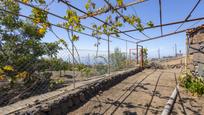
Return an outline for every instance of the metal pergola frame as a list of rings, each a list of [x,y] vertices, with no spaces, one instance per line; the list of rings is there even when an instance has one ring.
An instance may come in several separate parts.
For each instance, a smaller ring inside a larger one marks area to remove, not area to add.
[[[160,25],[157,25],[152,27],[148,27],[144,28],[144,30],[148,29],[152,29],[158,27],[162,28],[161,29],[161,36],[159,36],[151,38],[148,36],[143,32],[141,32],[142,34],[148,38],[149,39],[142,40],[138,40],[136,43],[136,44],[152,40],[157,39],[164,37],[166,37],[172,35],[173,35],[184,32],[188,29],[192,29],[190,28],[188,28],[184,30],[178,31],[179,29],[184,23],[189,22],[195,21],[199,21],[204,19],[204,17],[197,18],[193,19],[188,19],[192,16],[191,15],[197,7],[201,1],[202,0],[198,0],[196,4],[192,9],[186,18],[182,21],[172,22],[165,24],[162,23],[162,2],[163,1],[159,0],[159,5],[160,11],[159,9],[160,19]],[[161,27],[166,26],[167,26],[179,24],[181,23],[181,25],[177,28],[175,32],[170,33],[163,35],[163,28]],[[69,6],[82,13],[86,15],[89,15],[86,12],[72,5],[65,0],[58,0]],[[123,31],[119,30],[120,31],[116,33],[121,33],[122,33],[127,36],[131,38],[136,40],[138,38],[135,38],[127,34],[129,32],[139,31],[134,27],[136,26],[132,26],[136,29]],[[102,20],[94,16],[91,17],[103,23],[108,25],[109,26],[111,25],[109,24],[108,24]],[[106,0],[104,0],[106,4],[110,7],[115,8]],[[124,16],[119,12],[117,11],[119,10],[115,10],[118,15],[119,15],[125,20]],[[114,34],[115,34],[115,33],[111,33]],[[127,7],[129,7],[128,5]]]
[[[136,51],[136,61],[138,65],[139,63],[139,49],[140,51],[140,66],[142,67],[144,66],[143,55],[143,46],[139,44],[141,43],[157,39],[177,34],[181,33],[186,32],[186,30],[192,28],[190,27],[186,29],[180,30],[179,30],[183,25],[184,23],[189,22],[194,22],[204,20],[204,16],[202,17],[197,18],[189,19],[201,1],[202,0],[198,0],[194,7],[191,10],[185,19],[181,21],[171,22],[164,24],[162,14],[163,14],[162,9],[162,0],[158,0],[159,10],[159,21],[161,23],[152,27],[144,27],[144,30],[151,29],[160,28],[161,34],[161,35],[155,37],[151,37],[142,31],[139,33],[141,33],[148,39],[139,39],[127,33],[131,32],[135,32],[139,30],[133,25],[134,29],[126,30],[121,30],[117,28],[113,28],[120,31],[116,33],[112,33],[105,38],[94,36],[92,34],[74,30],[69,28],[64,27],[56,24],[51,23],[50,22],[51,26],[63,29],[67,31],[71,31],[87,36],[92,37],[98,40],[102,40],[106,42],[107,42],[107,46],[108,52],[107,51],[108,57],[108,64],[107,62],[108,68],[108,75],[110,76],[111,69],[110,62],[110,46],[111,38],[112,38],[123,41],[126,43],[126,58],[128,58],[127,55],[128,50],[127,45],[127,43],[131,43],[135,45]],[[68,0],[58,0],[59,2],[64,4],[68,6],[73,9],[77,10],[77,11],[82,13],[81,19],[92,18],[97,21],[107,25],[107,26],[111,26],[111,24],[107,23],[99,18],[96,17],[96,16],[104,13],[110,11],[110,9],[111,9],[115,10],[117,14],[125,20],[124,15],[118,11],[119,9],[132,6],[136,4],[146,2],[150,0],[141,0],[137,3],[136,1],[125,4],[121,7],[117,6],[113,6],[109,1],[110,0],[103,0],[106,4],[106,10],[102,12],[98,13],[97,14],[97,10],[95,15],[91,17],[87,17],[88,13],[77,7],[69,3]],[[19,0],[14,0],[14,1],[29,7],[32,8],[36,8],[43,11],[48,13],[50,15],[63,20],[67,22],[67,19],[57,14],[38,8],[35,6],[31,4],[25,3]],[[165,34],[163,32],[163,27],[167,26],[176,25],[177,25],[180,24],[176,30],[172,32]],[[30,17],[19,13],[17,14],[13,12],[8,11],[4,9],[0,9],[0,11],[4,11],[2,12],[7,13],[14,15],[17,15],[30,20],[36,20]],[[77,48],[74,46],[74,42],[71,43],[72,47],[71,51],[67,46],[66,48],[72,56],[73,64],[76,64],[77,60],[74,56],[74,47]],[[129,38],[131,38],[131,40],[112,36],[115,34],[122,34]],[[95,31],[95,29],[91,27],[84,25],[81,24],[81,26],[87,29]],[[74,75],[73,80],[73,86],[75,89],[75,70],[73,70]],[[187,57],[184,63],[188,63]],[[59,39],[59,38],[54,32],[53,34]],[[107,35],[103,32],[102,33],[103,35]],[[188,41],[188,37],[186,43],[190,42]],[[147,113],[149,106],[146,112]],[[188,55],[188,51],[187,49],[187,53]],[[150,104],[151,106],[151,101]]]
[[[126,33],[138,31],[135,27],[135,29],[127,30],[122,31],[116,28],[119,32],[116,33],[120,34],[122,34],[121,33],[130,38],[134,40],[129,40],[117,37],[112,36],[110,35],[111,38],[115,38],[120,40],[129,42],[130,43],[136,44],[152,40],[157,39],[168,36],[184,32],[187,29],[178,31],[184,23],[188,22],[192,22],[197,21],[204,20],[204,17],[189,19],[191,16],[191,15],[197,7],[201,1],[202,0],[198,0],[197,2],[188,15],[183,21],[170,22],[170,23],[163,24],[162,21],[162,2],[163,1],[159,0],[159,4],[160,24],[152,27],[144,27],[144,30],[149,29],[153,29],[159,27],[161,28],[161,36],[153,37],[153,38],[148,36],[143,32],[141,32],[144,36],[148,38],[149,39],[144,39],[142,40],[134,37]],[[109,8],[110,7],[114,8],[114,9],[118,15],[120,15],[124,20],[124,16],[117,10],[120,9],[120,8],[132,6],[139,3],[147,2],[149,0],[139,1],[141,2],[136,1],[125,4],[123,7],[116,7],[118,6],[113,7],[107,0],[104,0],[107,5],[107,11],[109,11],[108,7]],[[163,35],[163,27],[166,26],[175,25],[177,24],[181,24],[176,30],[176,31],[171,33],[165,34]],[[74,6],[67,1],[65,0],[60,0],[58,1],[80,12],[84,14],[85,15],[81,17],[83,17],[89,14],[84,11]],[[51,12],[46,11],[46,10],[41,9],[39,9],[47,12],[48,14],[53,16],[64,20],[66,21],[68,20],[63,17],[58,15]],[[76,31],[74,30],[70,30],[81,34],[86,35],[90,37],[94,37],[98,39],[102,39],[103,40],[108,41],[107,39],[99,37],[93,36],[90,34],[85,33]],[[15,1],[32,8],[38,8],[33,5],[25,3],[19,0],[13,0]],[[92,18],[109,26],[111,26],[111,25],[100,19],[94,16],[93,16],[89,18]],[[92,28],[84,25],[81,26],[83,27],[90,30],[96,30]],[[55,24],[50,24],[53,26],[65,29],[68,29]],[[31,19],[30,18],[30,17],[23,15],[20,14],[20,16]],[[3,10],[5,9],[0,9],[8,13],[13,13],[11,12]],[[103,13],[105,13],[103,12],[101,13],[99,13],[99,15]],[[113,34],[117,34],[115,33],[110,33]],[[102,33],[104,34],[103,31]],[[190,29],[189,27],[188,29]]]
[[[164,24],[163,25],[162,18],[162,1],[160,0],[158,0],[159,8],[160,20],[160,24],[152,27],[144,27],[144,30],[149,29],[153,29],[159,27],[161,28],[161,35],[156,37],[150,37],[143,32],[141,32],[144,36],[148,38],[149,39],[138,39],[126,33],[130,32],[134,32],[139,30],[133,25],[132,26],[136,29],[128,30],[121,31],[121,30],[117,28],[113,28],[115,29],[119,32],[115,33],[111,33],[111,35],[107,35],[107,38],[109,39],[94,36],[90,34],[82,32],[77,31],[72,29],[63,27],[56,24],[51,23],[51,25],[62,29],[69,30],[91,37],[95,37],[94,38],[103,40],[108,42],[108,57],[110,56],[110,44],[111,40],[110,37],[113,38],[127,42],[135,44],[137,49],[139,48],[137,47],[142,47],[142,48],[144,47],[138,44],[140,43],[165,37],[172,35],[178,34],[186,31],[186,29],[182,30],[178,30],[182,27],[182,25],[187,22],[192,22],[197,21],[204,20],[204,17],[195,18],[193,19],[189,19],[194,11],[197,7],[201,1],[202,0],[198,0],[196,4],[192,9],[188,15],[184,20],[180,21],[172,22]],[[106,7],[106,11],[110,11],[110,9],[111,9],[115,10],[117,14],[125,20],[124,15],[119,12],[118,10],[121,8],[127,7],[140,3],[148,1],[149,0],[146,0],[138,2],[131,2],[124,5],[123,6],[123,7],[112,6],[112,5],[108,0],[104,0],[104,1],[107,5]],[[40,10],[42,10],[46,12],[50,15],[66,21],[67,21],[67,19],[63,17],[48,11],[38,8],[31,4],[25,3],[19,0],[13,0],[21,4],[28,6],[32,8],[36,8]],[[59,0],[59,2],[64,4],[68,6],[70,8],[72,8],[79,12],[83,14],[83,15],[81,19],[83,19],[85,15],[85,20],[86,18],[86,14],[88,17],[88,13],[77,7],[71,4],[66,0]],[[176,30],[176,31],[171,33],[165,34],[163,34],[163,27],[166,26],[175,25],[177,24],[181,24]],[[102,23],[108,25],[106,26],[110,26],[112,25],[108,23],[99,18],[96,17],[97,13],[95,16],[92,16],[88,18],[92,18]],[[111,36],[114,34],[123,34],[129,38],[133,39],[131,40],[125,39],[123,38]],[[81,24],[81,26],[87,29],[92,30],[94,31],[95,29],[91,27],[87,26]],[[3,10],[5,9],[0,9],[0,11],[3,11],[10,14],[17,15],[14,13],[9,11]],[[33,20],[31,17],[20,14],[17,14],[20,16],[29,19]],[[102,12],[98,15],[105,13],[106,12]],[[109,74],[110,72],[110,64],[109,66]],[[110,59],[108,58],[108,62],[110,62]],[[106,34],[104,33],[102,32],[102,34]]]

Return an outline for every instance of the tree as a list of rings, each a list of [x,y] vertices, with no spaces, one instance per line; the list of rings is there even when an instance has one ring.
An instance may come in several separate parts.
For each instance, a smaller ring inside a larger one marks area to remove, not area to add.
[[[100,74],[98,75],[102,75],[108,72],[108,68],[107,65],[106,65],[103,63],[99,63],[95,65],[95,67],[96,71]]]
[[[148,49],[147,48],[143,48],[143,53],[144,63],[145,65],[148,64]]]
[[[0,41],[0,68],[3,72],[0,75],[1,76],[10,80],[11,84],[15,83],[15,79],[20,76],[19,74],[25,73],[26,77],[30,76],[30,75],[36,71],[40,70],[39,64],[40,60],[40,58],[46,55],[48,56],[52,56],[56,55],[56,54],[60,48],[59,45],[58,47],[59,42],[55,42],[51,43],[42,42],[42,38],[43,38],[46,32],[46,30],[42,30],[40,26],[36,24],[31,21],[20,19],[18,13],[19,15],[20,8],[18,3],[11,0],[4,0],[0,2],[0,8],[8,11],[13,13],[8,13],[0,11],[0,34],[1,32]]]
[[[124,64],[126,59],[126,56],[118,49],[120,48],[115,48],[114,53],[113,52],[110,56],[110,62],[111,64],[115,69],[116,70],[124,68]]]
[[[60,78],[62,75],[62,71],[63,69],[65,74],[65,70],[69,70],[67,69],[72,67],[68,67],[71,65],[69,63],[60,58],[61,59],[55,58],[51,58],[53,59],[49,59],[50,65],[50,70],[53,71],[59,71],[60,73]]]

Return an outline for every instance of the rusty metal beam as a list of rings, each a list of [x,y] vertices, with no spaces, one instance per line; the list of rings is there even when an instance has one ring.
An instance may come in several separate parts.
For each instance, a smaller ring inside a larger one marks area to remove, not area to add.
[[[121,6],[114,6],[113,8],[114,10],[118,10],[123,8],[127,8],[127,7],[135,5],[141,3],[148,1],[149,0],[136,0],[125,4]],[[103,8],[98,8],[96,11],[92,12],[91,11],[91,16],[97,16],[98,15],[109,12],[109,11],[113,9],[108,6],[104,6]],[[90,17],[90,16],[85,14],[85,15],[80,16],[80,19],[85,19],[89,17]]]
[[[155,37],[152,38],[139,41],[136,43],[140,43],[152,40],[159,39],[160,38],[169,36],[177,34],[182,33],[186,31],[186,29],[184,30],[179,31],[171,33],[170,33],[163,35]]]

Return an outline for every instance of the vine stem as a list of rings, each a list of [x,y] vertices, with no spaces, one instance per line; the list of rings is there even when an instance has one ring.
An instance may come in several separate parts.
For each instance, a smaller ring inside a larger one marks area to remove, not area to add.
[[[75,64],[75,59],[74,61],[75,57],[74,56],[75,52],[74,49],[75,51],[74,46],[74,42],[75,41],[71,40],[70,34],[68,29],[67,31],[69,40],[71,41],[72,47],[72,62],[74,66]],[[73,88],[75,88],[75,83],[76,79],[75,81],[76,74],[75,76],[75,68],[73,68],[72,72],[73,70]],[[71,33],[71,36],[73,36],[73,30]]]
[[[72,57],[73,61],[73,65],[75,65],[74,56],[74,52],[75,54],[74,49],[74,43],[71,39],[72,47],[72,55],[73,53]],[[73,80],[74,89],[75,87],[75,76],[76,78],[75,73],[75,69],[71,71],[73,71],[74,80],[73,78],[74,82]]]
[[[60,40],[61,38],[54,32],[52,28],[48,29],[51,31],[49,32],[52,32],[56,38]],[[72,53],[70,49],[66,46],[64,44],[65,47],[72,56]],[[76,58],[74,58],[74,59],[77,63]]]
[[[127,40],[126,41],[126,70],[128,67],[128,51]],[[131,54],[130,53],[130,55],[131,55]]]

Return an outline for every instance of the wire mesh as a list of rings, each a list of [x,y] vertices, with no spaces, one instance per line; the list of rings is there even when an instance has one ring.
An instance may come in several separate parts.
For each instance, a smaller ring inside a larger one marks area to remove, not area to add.
[[[99,48],[99,49],[75,49],[74,57],[77,63],[73,64],[72,55],[68,52],[66,48],[61,49],[55,56],[51,56],[47,55],[43,56],[38,59],[34,58],[31,58],[28,63],[23,63],[19,65],[19,70],[26,71],[30,73],[25,78],[21,78],[16,80],[12,85],[8,78],[0,81],[0,97],[1,101],[0,102],[0,106],[8,105],[27,98],[33,96],[42,94],[59,89],[60,88],[72,85],[74,81],[76,83],[92,79],[98,78],[109,77],[108,70],[108,50],[106,49],[103,50]],[[135,67],[136,63],[135,62],[135,53],[128,54],[129,49],[125,51],[123,47],[111,47],[110,54],[110,70],[111,74],[118,71],[122,71],[131,68]],[[111,42],[110,45],[114,44],[114,42]],[[6,66],[10,63],[5,63]],[[124,41],[124,45],[126,44]]]
[[[52,51],[52,49],[56,49],[55,47],[55,43],[46,43],[38,44],[42,41],[35,41],[28,42],[30,39],[26,38],[27,36],[21,37],[26,39],[18,40],[21,42],[18,44],[14,44],[11,49],[5,47],[6,41],[0,43],[0,106],[5,106],[23,99],[48,92],[77,83],[91,79],[106,77],[110,76],[109,74],[114,72],[121,71],[138,66],[141,61],[143,56],[147,59],[148,58],[141,54],[141,49],[136,51],[137,47],[129,46],[129,42],[135,44],[140,42],[131,41],[127,39],[122,38],[118,38],[118,40],[122,40],[118,46],[119,47],[112,47],[115,42],[107,40],[109,37],[103,35],[104,38],[99,38],[106,42],[101,44],[103,50],[97,46],[100,44],[96,44],[96,50],[93,50],[90,44],[86,45],[87,49],[77,49],[82,47],[80,47],[79,43],[72,43],[70,37],[69,32],[80,33],[82,37],[93,37],[97,40],[100,39],[97,37],[92,35],[87,32],[83,32],[77,31],[72,28],[68,28],[60,26],[56,24],[50,23],[50,31],[55,39],[59,41],[56,44],[60,42],[64,45],[56,51]],[[3,16],[10,15],[8,16],[17,15],[22,19],[26,18],[28,20],[36,20],[26,15],[5,10],[3,6],[2,8],[1,6],[0,13]],[[59,0],[62,2],[84,14],[88,15],[87,13],[76,7],[72,5],[68,2],[64,0]],[[59,36],[61,30],[57,29],[59,33],[55,34],[53,27],[58,27],[69,34],[65,36]],[[138,31],[136,30],[119,31],[116,27],[117,33],[122,33],[128,37],[137,40],[139,40],[125,33],[132,31]],[[166,24],[154,26],[155,27],[167,26],[184,22],[184,21],[174,22]],[[111,25],[104,21],[99,18],[92,16],[92,17],[104,24]],[[166,36],[175,34],[176,33],[172,33],[150,39],[155,39]],[[195,19],[189,20],[185,20],[186,22],[191,21],[199,20],[203,19],[203,17]],[[54,15],[48,12],[50,16],[51,15],[62,19],[64,17],[60,17],[55,14]],[[24,46],[31,44],[31,42],[35,43],[29,47],[24,48]],[[0,40],[2,41],[4,36],[0,36]],[[154,27],[147,27],[143,29],[149,29]],[[79,41],[81,45],[85,41]],[[89,44],[94,42],[90,39]],[[71,41],[71,46],[66,45],[66,42],[68,45]],[[89,27],[85,27],[91,30],[94,30]],[[64,42],[62,38],[66,37]],[[26,6],[26,3],[20,2],[22,3]],[[33,7],[32,4],[28,6]],[[185,31],[178,31],[177,33]],[[14,1],[19,2],[19,0]],[[142,42],[147,40],[142,40]],[[13,31],[17,33],[19,32]],[[43,49],[47,49],[44,51]]]

